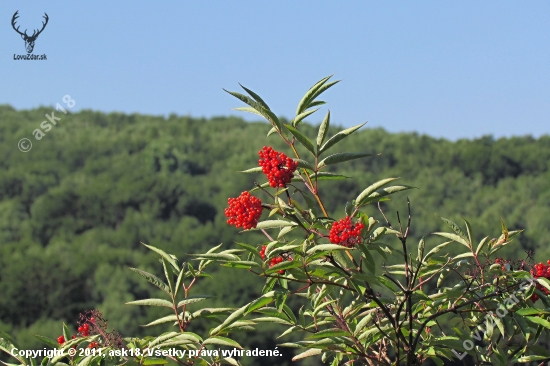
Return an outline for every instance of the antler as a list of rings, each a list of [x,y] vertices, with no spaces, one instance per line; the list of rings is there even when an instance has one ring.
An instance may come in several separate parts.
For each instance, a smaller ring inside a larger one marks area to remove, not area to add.
[[[45,22],[43,22],[43,26],[41,30],[36,33],[37,31],[35,30],[30,38],[34,38],[38,37],[39,34],[43,31],[46,26],[48,22],[49,18],[46,12],[44,17],[43,15],[44,19],[45,17]]]
[[[16,23],[16,19],[20,16],[18,16],[18,11],[16,11],[12,18],[12,26],[14,30],[18,33],[23,36],[26,36],[26,31],[25,29],[25,33],[20,32],[19,29],[19,25],[17,28],[15,27]]]

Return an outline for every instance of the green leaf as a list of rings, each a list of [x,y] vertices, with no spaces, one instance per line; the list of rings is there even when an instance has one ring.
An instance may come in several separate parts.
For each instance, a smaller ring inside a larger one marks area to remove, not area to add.
[[[341,250],[345,250],[350,249],[344,246],[336,244],[322,244],[314,246],[307,251],[307,254],[311,254],[320,251],[326,251]]]
[[[242,173],[253,173],[262,172],[262,167],[253,167],[255,168],[251,168],[243,171],[239,171]]]
[[[422,237],[419,243],[417,257],[417,261],[420,262],[421,262],[424,254],[425,242],[425,237]]]
[[[281,124],[279,120],[275,114],[268,109],[267,109],[260,103],[242,94],[236,92],[232,92],[225,89],[223,90],[252,107],[265,118],[275,127],[282,133],[283,132]]]
[[[71,338],[70,332],[69,329],[65,323],[63,321],[63,335],[65,339],[66,342],[70,340]]]
[[[189,296],[189,297],[185,299],[180,301],[177,306],[179,308],[183,306],[184,305],[190,304],[198,302],[203,301],[209,298],[211,298],[214,296]]]
[[[328,110],[326,115],[319,128],[318,135],[316,141],[316,150],[319,154],[320,145],[321,146],[326,136],[330,123],[330,110]]]
[[[207,339],[203,342],[203,345],[213,344],[217,345],[226,346],[242,349],[243,349],[241,345],[237,342],[229,338],[225,337],[218,336],[214,336]]]
[[[148,345],[148,348],[151,348],[162,343],[166,341],[174,338],[178,336],[180,334],[177,332],[167,332],[169,333],[165,333],[151,341]]]
[[[477,254],[475,255],[478,255],[483,247],[487,242],[488,236],[487,236],[481,240],[477,248],[475,253]]]
[[[173,307],[173,304],[169,301],[162,299],[158,299],[152,298],[154,299],[146,299],[127,302],[126,305],[133,305],[154,306],[161,306],[171,308]]]
[[[541,309],[531,308],[523,308],[516,311],[516,314],[523,316],[534,315],[550,314],[550,312],[545,311]]]
[[[204,259],[211,260],[217,260],[232,261],[239,260],[241,259],[237,256],[233,254],[227,253],[206,253],[204,254],[189,254],[189,256],[198,257],[195,259],[200,260]]]
[[[302,132],[295,128],[289,125],[284,125],[298,141],[309,151],[315,156],[315,151],[312,143]]]
[[[239,107],[237,108],[233,108],[233,110],[245,112],[254,114],[259,116],[264,117],[262,114],[253,108],[249,107]],[[276,131],[273,127],[273,131],[276,132]]]
[[[171,295],[170,290],[167,284],[164,283],[161,279],[154,275],[144,271],[140,270],[139,269],[130,267],[130,271],[131,270],[139,274],[143,277],[148,281],[169,295]]]
[[[265,101],[258,95],[249,89],[245,87],[241,84],[239,83],[240,86],[257,102],[263,107],[268,110],[270,110],[270,109]]]
[[[284,261],[282,262],[277,264],[271,267],[265,271],[266,274],[270,274],[280,270],[285,270],[300,267],[303,265],[298,261]]]
[[[367,123],[365,121],[365,123],[343,130],[333,136],[327,141],[325,142],[321,148],[320,147],[319,155],[327,150],[346,137],[350,135],[359,129]]]
[[[550,322],[547,320],[542,318],[536,317],[531,317],[529,316],[524,318],[534,323],[540,325],[548,329],[550,329]]]
[[[549,290],[550,290],[550,282],[547,278],[541,277],[540,277],[535,280],[538,282],[544,287]]]
[[[252,319],[256,322],[262,323],[266,323],[281,324],[286,325],[292,325],[292,323],[288,320],[283,319],[278,317],[262,317],[264,318],[260,318]]]
[[[318,110],[319,108],[315,109],[313,109],[305,111],[294,118],[292,122],[292,126],[296,127],[298,124],[308,116],[312,114]]]
[[[296,223],[284,220],[267,220],[258,223],[255,229],[258,230],[263,229],[280,228],[288,226],[294,226],[298,225]]]
[[[237,245],[245,249],[251,253],[257,256],[259,256],[259,252],[255,246],[248,244],[244,243],[236,242]]]
[[[469,244],[468,244],[467,240],[460,236],[455,234],[450,233],[438,232],[434,232],[433,234],[444,237],[450,239],[454,241],[462,244],[468,248],[470,248]]]
[[[547,359],[549,357],[543,356],[534,355],[530,355],[528,356],[523,356],[517,359],[511,361],[511,362],[516,363],[516,362],[523,363],[527,363],[527,362],[543,360]]]
[[[215,328],[209,331],[210,336],[217,334],[225,328],[242,317],[243,317],[246,309],[249,304],[246,305],[238,309],[232,313],[219,325]]]
[[[173,315],[171,315],[160,318],[153,321],[143,326],[146,327],[151,326],[168,322],[174,322],[178,320],[178,319],[175,314]]]
[[[468,240],[470,244],[471,247],[473,247],[473,236],[471,226],[469,222],[464,218],[462,218],[465,223],[467,231],[468,236]]]
[[[38,335],[33,334],[34,338],[35,337],[49,346],[55,349],[59,347],[59,345],[56,341],[44,336]]]
[[[174,298],[176,298],[180,289],[183,278],[185,274],[185,270],[186,269],[182,268],[179,273],[175,285],[174,294]]]
[[[308,337],[308,339],[312,339],[330,337],[347,336],[351,335],[349,333],[341,329],[337,328],[331,328],[333,329],[328,329],[320,331]]]
[[[442,217],[440,217],[454,232],[462,238],[465,239],[460,243],[466,243],[465,245],[469,248],[471,247],[467,236],[461,229],[459,226],[452,221]]]
[[[350,153],[343,152],[339,153],[336,153],[329,156],[324,159],[319,163],[317,168],[320,169],[325,166],[326,166],[343,162],[361,158],[366,157],[372,156],[374,154],[360,153]]]
[[[319,95],[315,93],[332,77],[332,75],[322,79],[312,86],[300,101],[296,111],[296,115],[298,115],[310,107],[311,103],[315,98],[315,97]]]
[[[171,271],[169,271],[168,266],[169,265],[168,261],[164,258],[162,257],[161,259],[163,267],[164,273],[165,273],[165,277],[167,280],[170,290],[171,294],[172,293],[175,291],[173,290],[174,284],[173,279],[173,275]]]
[[[20,348],[16,346],[8,335],[2,332],[0,332],[0,350],[2,350],[7,353],[11,355],[11,350],[15,348],[19,349]],[[16,358],[23,365],[27,365],[27,362],[25,358],[16,354],[16,355],[12,357]]]
[[[349,179],[350,177],[334,173],[326,172],[317,172],[316,174],[314,173],[308,176],[312,179],[323,180],[336,180]]]
[[[295,361],[309,357],[321,354],[323,351],[320,349],[313,348],[308,350],[297,355],[292,358],[292,361]]]
[[[225,267],[238,268],[243,268],[248,269],[252,267],[259,267],[261,266],[257,263],[253,261],[231,261],[223,264],[221,265]]]
[[[304,160],[300,159],[292,159],[297,162],[298,162],[298,168],[303,168],[308,169],[312,171],[314,171],[316,170],[314,166],[310,163]]]
[[[438,245],[431,250],[426,255],[423,260],[423,263],[426,263],[428,259],[432,256],[437,253],[446,246],[452,243],[454,241],[450,241]]]
[[[78,362],[77,366],[88,366],[92,364],[93,364],[93,359],[102,356],[100,356],[89,355],[85,357]]]
[[[400,178],[388,178],[379,181],[366,188],[363,192],[359,194],[355,201],[356,202],[356,206],[358,207],[363,203],[362,201],[366,200],[368,197],[378,189],[391,182],[392,181],[399,179]]]
[[[229,313],[235,310],[234,308],[205,308],[198,310],[191,314],[190,319],[201,318],[215,318],[215,317]],[[190,332],[186,332],[186,334],[188,333]]]
[[[168,362],[168,361],[162,358],[156,357],[148,357],[143,360],[142,365],[147,366],[152,365],[156,365],[167,364]]]
[[[268,132],[266,137],[268,137],[274,133],[278,132],[276,131],[278,130],[274,127],[272,127]]]
[[[144,243],[140,243],[142,244],[151,250],[155,251],[157,253],[173,266],[176,271],[179,271],[179,266],[176,261],[173,257],[162,250],[153,246],[148,245]]]

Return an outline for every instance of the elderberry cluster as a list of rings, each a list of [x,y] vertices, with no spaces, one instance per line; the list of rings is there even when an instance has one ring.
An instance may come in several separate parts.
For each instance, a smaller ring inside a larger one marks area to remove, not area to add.
[[[251,196],[249,192],[245,190],[238,198],[229,198],[228,201],[229,207],[224,210],[225,214],[228,218],[227,223],[238,228],[241,227],[246,230],[248,229],[255,228],[262,213],[261,201],[258,197]]]
[[[260,159],[259,160],[259,164],[262,169],[263,173],[267,176],[270,186],[274,188],[279,187],[285,187],[289,182],[290,184],[294,172],[299,164],[284,154],[284,153],[275,151],[272,147],[268,147],[264,146],[259,152]]]
[[[78,327],[78,334],[83,337],[86,337],[90,335],[90,324],[88,323],[84,323]],[[66,341],[65,337],[62,335],[57,338],[57,342],[59,345],[63,345]],[[90,348],[94,348],[98,346],[98,342],[91,342],[88,347]],[[92,317],[88,320],[93,324],[95,323],[95,319],[96,318]],[[73,339],[77,338],[77,335],[72,335],[72,339]],[[77,347],[72,347],[75,348]]]
[[[284,260],[283,256],[279,256],[281,255],[274,257],[270,260],[269,264],[269,268],[273,267],[275,265],[284,261]],[[266,256],[265,254],[266,248],[265,244],[261,249],[260,254],[262,260],[265,260]],[[282,275],[286,272],[284,270],[283,270],[276,271],[280,274]],[[289,261],[292,261],[292,258],[290,256],[286,259]]]
[[[548,260],[546,265],[542,263],[536,264],[535,264],[531,270],[531,274],[536,278],[543,277],[549,279],[550,279],[550,260]],[[547,295],[549,295],[550,291],[539,283],[537,281],[536,286],[536,288]],[[533,293],[530,299],[534,302],[538,300],[539,298],[538,294]]]
[[[78,324],[78,332],[79,336],[86,337],[92,335],[102,334],[99,342],[95,341],[89,343],[88,348],[97,348],[101,345],[114,347],[119,349],[123,347],[123,343],[122,338],[119,333],[114,330],[110,332],[107,331],[107,322],[100,311],[96,310],[91,310],[80,314]],[[67,341],[63,335],[62,335],[57,338],[57,344],[62,345]],[[73,335],[72,339],[77,338],[77,335]],[[78,345],[77,345],[72,346],[75,350]]]
[[[352,224],[351,219],[348,215],[345,218],[333,223],[329,234],[329,238],[332,243],[341,245],[350,248],[354,247],[357,244],[361,244],[361,239],[360,235],[361,231],[365,226],[361,223]]]

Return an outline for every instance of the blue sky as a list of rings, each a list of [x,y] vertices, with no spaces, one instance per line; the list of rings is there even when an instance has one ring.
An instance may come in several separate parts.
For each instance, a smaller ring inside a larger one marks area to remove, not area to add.
[[[393,1],[205,1],[123,2],[104,1],[84,2],[52,0],[28,1],[3,0],[0,6],[0,103],[23,109],[59,104],[64,95],[70,94],[77,103],[73,110],[88,109],[162,115],[173,113],[202,117],[236,114],[251,120],[256,118],[230,110],[242,104],[221,89],[238,90],[239,82],[260,94],[276,114],[292,118],[300,98],[313,83],[330,74],[343,81],[324,94],[335,124],[349,126],[368,121],[368,127],[380,126],[392,132],[413,131],[454,140],[491,134],[495,137],[530,134],[536,136],[550,133],[550,1],[457,1],[453,2],[433,1],[397,2]],[[15,61],[13,54],[26,54],[23,41],[10,25],[15,10],[19,10],[21,30],[39,28],[44,11],[49,15],[49,23],[36,42],[34,54],[47,54],[47,61]],[[320,111],[308,120],[313,123],[319,123],[325,112]]]

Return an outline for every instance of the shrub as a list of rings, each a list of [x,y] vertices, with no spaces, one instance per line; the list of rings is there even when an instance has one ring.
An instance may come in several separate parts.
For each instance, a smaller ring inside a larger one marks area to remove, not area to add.
[[[520,231],[508,231],[503,221],[500,238],[476,240],[470,223],[464,218],[464,228],[444,218],[451,231],[432,233],[445,241],[427,250],[425,237],[415,246],[408,241],[412,219],[409,201],[406,220],[397,213],[397,225],[391,225],[381,205],[393,195],[414,188],[406,185],[394,185],[397,178],[382,179],[365,188],[358,196],[345,204],[343,216],[331,217],[323,204],[321,189],[323,181],[349,178],[329,171],[331,165],[372,156],[366,152],[328,152],[363,125],[353,126],[327,138],[331,115],[328,111],[313,141],[300,130],[300,123],[325,103],[316,98],[338,82],[326,77],[310,88],[298,105],[295,118],[287,124],[282,122],[256,93],[243,87],[247,94],[228,92],[249,106],[236,109],[261,115],[272,125],[268,135],[278,135],[287,146],[289,155],[266,145],[259,150],[259,165],[243,173],[265,173],[267,182],[254,184],[251,190],[229,199],[225,212],[229,224],[247,231],[260,230],[267,238],[262,243],[236,243],[237,247],[223,250],[221,244],[202,254],[192,254],[189,261],[184,262],[156,247],[146,245],[159,256],[165,279],[138,269],[131,269],[162,291],[167,299],[143,299],[128,304],[165,307],[170,314],[151,322],[147,326],[172,322],[176,330],[153,337],[123,339],[117,332],[109,331],[102,314],[93,312],[83,314],[79,322],[79,334],[72,336],[65,325],[58,341],[39,336],[49,346],[63,350],[64,354],[44,358],[43,365],[55,363],[77,365],[134,362],[145,365],[164,364],[168,358],[183,365],[239,365],[242,357],[247,355],[232,337],[235,331],[256,329],[260,323],[277,323],[286,327],[280,337],[303,335],[303,341],[288,341],[279,345],[301,350],[294,360],[320,355],[322,362],[334,365],[421,365],[429,360],[441,366],[445,360],[461,360],[468,356],[477,364],[509,365],[515,363],[543,362],[550,360],[550,352],[538,344],[548,338],[550,306],[547,298],[550,288],[548,265],[533,265],[530,254],[524,259],[505,259],[495,257]],[[199,307],[209,295],[192,295],[196,282],[208,277],[206,269],[216,263],[265,278],[265,285],[257,299],[237,309]],[[214,325],[202,335],[191,332],[197,319],[212,321]],[[15,346],[9,335],[2,334],[0,348],[9,353]],[[458,245],[464,253],[452,257],[443,250],[449,245]],[[378,219],[365,213],[367,205],[377,205]],[[32,358],[16,355],[19,363],[34,366]],[[76,357],[66,356],[73,347],[79,347]],[[181,352],[163,354],[175,349]],[[264,210],[268,217],[261,221]]]

